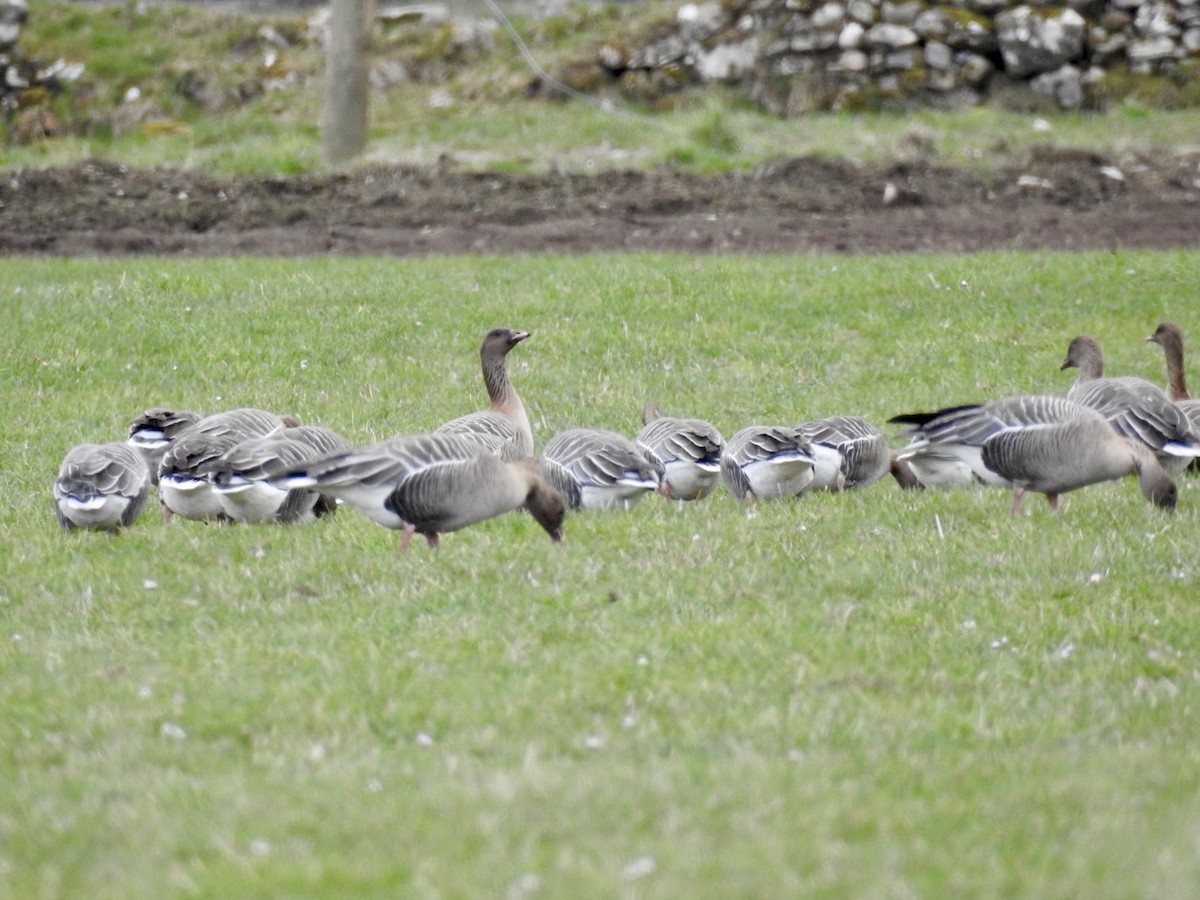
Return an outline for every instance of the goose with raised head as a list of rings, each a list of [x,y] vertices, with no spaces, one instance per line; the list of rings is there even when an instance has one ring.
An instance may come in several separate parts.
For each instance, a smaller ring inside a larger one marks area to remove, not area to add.
[[[346,503],[382,526],[402,532],[401,548],[408,550],[413,534],[422,534],[430,546],[438,546],[438,536],[517,509],[525,508],[555,542],[563,540],[564,499],[543,476],[535,459],[504,460],[468,436],[445,434],[400,436],[377,444],[333,453],[276,475],[271,481],[281,489],[307,488]]]
[[[666,498],[687,501],[702,499],[712,492],[719,479],[721,454],[724,448],[724,438],[710,422],[696,418],[663,416],[655,404],[647,404],[643,411],[643,427],[635,437],[635,443],[647,459],[663,468],[661,491]]]
[[[1010,488],[1013,493],[1012,512],[1019,513],[1025,492],[1044,493],[1052,509],[1057,510],[1059,495],[1087,486],[1136,474],[1144,497],[1157,506],[1173,510],[1177,499],[1177,488],[1152,451],[1145,444],[1118,434],[1100,412],[1064,397],[1031,395],[1010,397],[979,404],[897,416],[889,421],[911,426],[912,443],[896,455],[902,460],[916,461],[929,452],[958,459],[981,483]]]
[[[161,459],[158,470],[161,502],[165,519],[175,515],[194,520],[217,520],[226,518],[212,484],[211,477],[223,455],[242,441],[267,435],[298,424],[296,420],[256,408],[240,408],[205,417],[179,432],[174,438]]]
[[[876,427],[858,416],[835,415],[802,423],[797,428],[807,444],[814,461],[814,478],[805,490],[831,490],[840,491],[870,485],[888,473],[892,463],[891,451],[886,436]]]
[[[663,473],[662,466],[646,457],[636,444],[618,433],[604,429],[572,428],[555,435],[545,446],[540,460],[546,478],[560,491],[570,509],[595,509],[626,508],[634,504],[647,494],[660,488]]]
[[[63,459],[52,488],[57,519],[64,530],[113,530],[132,525],[144,507],[151,483],[150,472],[142,455],[124,442],[80,444],[70,449]]]
[[[1181,328],[1176,322],[1164,321],[1159,324],[1154,332],[1145,340],[1160,345],[1164,355],[1168,378],[1166,392],[1171,400],[1177,402],[1191,399],[1187,386],[1184,365],[1184,342]]]
[[[1200,434],[1200,399],[1191,398],[1187,385],[1184,364],[1184,343],[1181,329],[1175,322],[1161,322],[1153,334],[1148,337],[1147,341],[1160,345],[1164,354],[1168,378],[1166,392],[1169,398],[1184,412],[1192,427],[1193,432]]]
[[[178,410],[162,407],[153,407],[146,410],[133,419],[129,427],[127,443],[136,449],[144,458],[151,475],[152,483],[158,484],[158,466],[171,441],[180,433],[201,419],[201,413],[186,410]]]
[[[1118,432],[1149,447],[1169,473],[1178,474],[1200,455],[1200,435],[1193,432],[1192,426],[1184,412],[1157,386],[1145,379],[1133,376],[1105,377],[1103,355],[1097,340],[1088,336],[1079,336],[1071,341],[1062,369],[1079,367],[1079,374],[1067,394],[1068,398],[1099,411]]]
[[[507,355],[518,344],[530,337],[530,332],[495,327],[484,336],[480,349],[482,376],[491,403],[486,409],[458,417],[435,428],[434,434],[454,434],[480,438],[490,446],[501,445],[504,457],[516,459],[534,455],[534,444],[530,422],[523,402],[508,376]]]
[[[727,441],[721,460],[721,479],[730,494],[740,500],[771,499],[798,495],[813,482],[815,461],[806,440],[794,426],[774,426],[752,425],[740,429]]]
[[[269,522],[308,523],[336,509],[332,501],[309,489],[282,490],[271,483],[271,479],[282,472],[332,453],[351,448],[350,442],[332,430],[316,424],[290,427],[263,437],[249,439],[232,446],[212,468],[209,475],[224,516],[236,522],[253,523]]]

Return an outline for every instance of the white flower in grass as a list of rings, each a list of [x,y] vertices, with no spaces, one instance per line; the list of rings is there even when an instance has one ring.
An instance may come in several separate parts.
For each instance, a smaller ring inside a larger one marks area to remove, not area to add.
[[[183,727],[173,722],[163,722],[159,729],[162,736],[181,741],[187,739],[187,733]]]
[[[977,622],[973,619],[967,619],[962,622],[961,627],[964,630],[974,630],[977,626]]]
[[[429,747],[433,746],[435,742],[432,736],[424,732],[419,732],[415,738],[416,745],[420,747]]]
[[[622,871],[621,878],[627,881],[634,881],[649,876],[657,870],[657,864],[655,858],[649,855],[644,855],[635,858],[626,864]]]
[[[591,750],[601,750],[604,746],[604,739],[598,735],[590,735],[585,738],[583,743],[585,748]]]

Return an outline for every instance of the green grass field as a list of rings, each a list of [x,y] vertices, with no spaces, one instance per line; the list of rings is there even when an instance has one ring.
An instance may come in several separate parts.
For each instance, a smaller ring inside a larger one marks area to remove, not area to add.
[[[252,403],[325,423],[360,441],[421,429],[484,404],[476,351],[484,329],[502,323],[534,332],[509,358],[540,441],[576,423],[635,432],[642,402],[709,418],[728,434],[743,424],[850,412],[881,422],[895,413],[1025,391],[1065,392],[1072,376],[1057,370],[1070,336],[1087,331],[1102,340],[1112,370],[1163,379],[1161,352],[1143,340],[1165,316],[1195,335],[1200,255],[1183,252],[896,257],[647,257],[389,260],[8,260],[0,270],[1,480],[7,501],[0,512],[0,894],[9,897],[325,896],[330,897],[1192,897],[1200,880],[1200,630],[1196,629],[1198,482],[1185,479],[1174,516],[1150,507],[1130,480],[1071,494],[1056,517],[1037,496],[1014,518],[1004,491],[902,493],[889,480],[863,492],[743,506],[722,493],[680,508],[654,497],[625,513],[572,515],[560,547],[524,516],[505,516],[400,555],[396,536],[348,510],[311,527],[219,527],[147,516],[120,536],[60,533],[48,491],[62,453],[75,441],[121,438],[132,415],[158,403],[210,411]]]

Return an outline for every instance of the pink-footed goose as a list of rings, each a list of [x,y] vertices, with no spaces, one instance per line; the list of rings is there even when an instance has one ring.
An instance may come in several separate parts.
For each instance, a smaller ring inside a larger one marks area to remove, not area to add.
[[[1057,510],[1059,495],[1093,484],[1136,474],[1144,497],[1161,508],[1174,509],[1177,497],[1176,486],[1146,444],[1118,434],[1100,412],[1066,398],[1054,396],[1014,396],[981,404],[947,408],[933,412],[900,415],[889,421],[911,425],[912,442],[896,456],[914,463],[930,452],[946,459],[956,459],[973,473],[979,482],[1013,489],[1013,513],[1019,512],[1023,496],[1027,490],[1045,494],[1052,509]]]
[[[873,483],[888,473],[892,463],[891,451],[886,437],[879,429],[865,420],[855,416],[835,415],[802,423],[798,429],[814,461],[812,482],[804,490],[841,490],[864,487]]]
[[[456,418],[436,428],[434,434],[455,434],[479,438],[491,446],[501,446],[505,458],[517,459],[534,455],[534,444],[530,422],[522,400],[509,378],[506,363],[507,354],[519,343],[530,336],[529,332],[495,327],[484,336],[480,349],[480,356],[483,379],[490,401],[489,408]]]
[[[1200,435],[1195,434],[1187,417],[1158,386],[1142,378],[1131,376],[1105,377],[1103,355],[1097,340],[1088,336],[1079,336],[1071,341],[1062,369],[1079,367],[1079,375],[1067,394],[1068,398],[1099,411],[1120,434],[1143,443],[1155,452],[1163,466],[1170,474],[1180,474],[1200,453]]]
[[[555,542],[563,540],[562,522],[566,511],[562,496],[544,478],[534,458],[504,460],[468,436],[448,434],[401,436],[378,444],[337,452],[278,474],[271,481],[282,489],[307,488],[344,502],[384,527],[402,531],[401,548],[407,550],[414,534],[424,535],[430,547],[438,545],[438,536],[517,509],[525,508]]]
[[[663,468],[661,491],[668,498],[683,501],[702,499],[712,492],[719,480],[721,455],[725,441],[715,426],[705,420],[694,418],[663,416],[656,405],[647,404],[643,411],[643,427],[635,437],[635,443],[647,458]]]
[[[159,486],[164,518],[178,515],[184,518],[204,521],[225,519],[224,514],[210,478],[224,454],[242,441],[267,435],[298,423],[293,419],[255,408],[240,408],[205,417],[179,432],[172,440],[159,465]]]
[[[213,465],[210,475],[221,510],[231,521],[247,523],[277,522],[286,523],[307,523],[335,510],[335,503],[313,491],[305,489],[282,490],[269,481],[278,474],[329,454],[350,448],[350,443],[338,433],[319,425],[301,425],[286,428],[263,437],[249,439],[233,446]]]
[[[729,493],[739,500],[771,499],[798,495],[813,482],[815,461],[805,439],[794,426],[775,426],[751,425],[738,430],[727,441],[721,460],[721,479]]]
[[[1184,365],[1184,344],[1181,328],[1175,322],[1164,322],[1159,324],[1155,332],[1147,338],[1148,342],[1159,344],[1163,351],[1166,363],[1168,379],[1166,392],[1168,396],[1184,412],[1192,426],[1192,431],[1200,435],[1200,399],[1192,399],[1187,386]]]
[[[660,488],[663,470],[661,465],[647,458],[633,442],[618,433],[604,429],[572,428],[556,434],[545,446],[541,460],[542,469],[547,478],[560,492],[570,509],[599,509],[626,508],[636,503],[646,494]]]
[[[127,443],[139,451],[144,458],[151,474],[152,483],[158,484],[158,467],[164,454],[172,441],[177,435],[202,418],[200,413],[187,410],[178,410],[162,407],[151,407],[133,419],[129,427]]]
[[[97,444],[87,443],[72,447],[64,457],[52,488],[57,518],[63,529],[107,530],[112,531],[132,525],[144,507],[151,485],[150,472],[142,455],[123,441]]]

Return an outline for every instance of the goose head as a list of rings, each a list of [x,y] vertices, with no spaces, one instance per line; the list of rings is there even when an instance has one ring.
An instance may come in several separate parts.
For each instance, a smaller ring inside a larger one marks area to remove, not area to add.
[[[544,476],[539,461],[531,458],[526,458],[510,464],[522,473],[528,486],[528,491],[523,506],[546,532],[554,543],[562,542],[564,538],[563,525],[566,513],[566,504],[562,495]]]
[[[1158,461],[1154,454],[1140,445],[1129,443],[1135,450],[1135,461],[1134,470],[1138,476],[1139,486],[1145,498],[1160,508],[1172,511],[1176,508],[1178,490],[1176,484]]]
[[[1076,367],[1080,369],[1080,379],[1098,378],[1102,376],[1104,363],[1101,349],[1097,341],[1089,336],[1083,335],[1075,338],[1070,342],[1066,357],[1061,365],[1060,370]]]
[[[1160,345],[1166,352],[1177,352],[1182,356],[1183,348],[1182,330],[1175,322],[1166,321],[1159,324],[1154,332],[1146,340]]]
[[[530,332],[503,328],[494,328],[485,335],[481,347],[481,357],[486,361],[496,359],[502,359],[516,345],[530,336]]]

